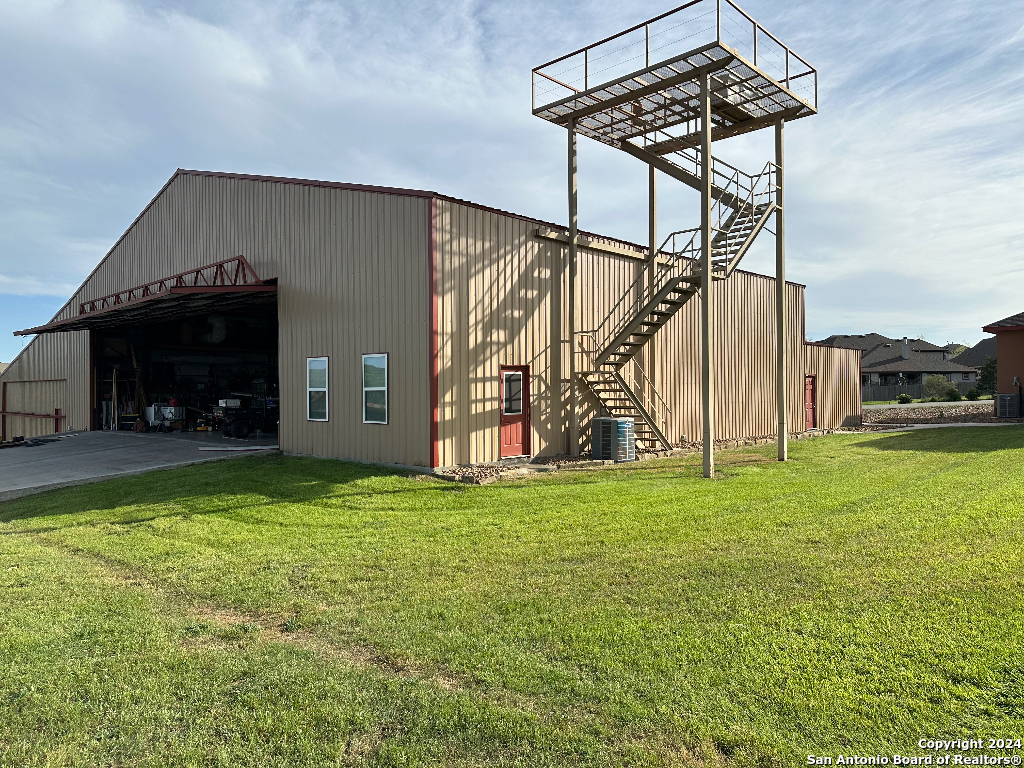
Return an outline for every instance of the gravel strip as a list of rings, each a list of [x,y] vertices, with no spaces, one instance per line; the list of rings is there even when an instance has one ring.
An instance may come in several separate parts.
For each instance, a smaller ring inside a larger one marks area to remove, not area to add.
[[[864,410],[863,415],[864,425],[876,425],[880,424],[893,425],[919,424],[968,423],[1023,423],[1023,419],[1001,419],[994,415],[992,401],[972,403],[936,404],[934,406],[911,409],[894,409]]]
[[[539,473],[563,470],[580,470],[619,465],[627,466],[613,461],[593,460],[590,451],[584,451],[577,457],[562,455],[535,458],[529,464],[503,463],[472,465],[454,467],[435,473],[434,477],[454,482],[478,485],[486,485],[500,480],[519,478]],[[661,451],[637,451],[637,460],[641,462],[660,458],[677,457],[699,453],[702,449],[702,441],[692,441],[680,444],[671,450]],[[828,434],[859,433],[886,429],[883,425],[794,433],[790,436],[790,440],[804,440]],[[716,450],[775,443],[776,435],[735,439],[715,440]]]

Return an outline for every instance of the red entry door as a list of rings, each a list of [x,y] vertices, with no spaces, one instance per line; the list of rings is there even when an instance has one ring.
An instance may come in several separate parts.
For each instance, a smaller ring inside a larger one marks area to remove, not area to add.
[[[816,411],[816,377],[813,375],[805,375],[805,429],[815,429],[817,426]]]
[[[530,410],[529,389],[529,366],[500,366],[500,458],[530,455],[530,437],[529,414]]]

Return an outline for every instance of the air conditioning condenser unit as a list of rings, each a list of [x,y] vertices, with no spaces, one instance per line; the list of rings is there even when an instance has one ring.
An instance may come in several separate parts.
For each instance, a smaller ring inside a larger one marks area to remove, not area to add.
[[[591,420],[591,436],[592,456],[593,460],[600,460],[622,462],[636,461],[634,420],[630,418],[619,418],[597,417]]]
[[[996,394],[996,416],[1002,418],[1020,418],[1020,397],[1016,394]]]

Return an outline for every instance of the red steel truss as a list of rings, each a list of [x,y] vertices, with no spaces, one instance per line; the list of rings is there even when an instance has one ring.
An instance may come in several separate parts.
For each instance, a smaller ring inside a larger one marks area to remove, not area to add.
[[[259,277],[243,255],[239,256],[167,277],[80,304],[79,311],[80,316],[168,293],[173,288],[185,288],[227,286],[253,286],[266,284]]]

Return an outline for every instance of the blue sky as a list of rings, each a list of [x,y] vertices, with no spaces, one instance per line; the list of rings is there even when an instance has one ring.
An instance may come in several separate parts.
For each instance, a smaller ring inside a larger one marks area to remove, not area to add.
[[[672,7],[649,2],[307,2],[162,2],[0,0],[0,360],[9,360],[23,345],[10,331],[46,322],[177,167],[295,176],[430,189],[547,220],[565,221],[564,132],[530,115],[530,67]],[[977,341],[984,323],[1024,310],[1024,2],[956,0],[744,0],[744,8],[820,70],[820,114],[787,127],[788,277],[808,286],[807,338],[839,333],[921,334],[933,341]],[[580,140],[581,227],[640,242],[646,238],[646,169],[634,159],[591,141]],[[664,232],[696,225],[693,194],[661,178],[660,226]],[[716,144],[716,153],[754,169],[771,155],[771,135],[764,133]],[[765,236],[744,267],[771,272],[773,247]]]

